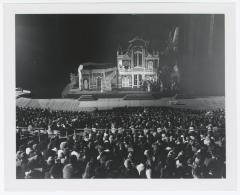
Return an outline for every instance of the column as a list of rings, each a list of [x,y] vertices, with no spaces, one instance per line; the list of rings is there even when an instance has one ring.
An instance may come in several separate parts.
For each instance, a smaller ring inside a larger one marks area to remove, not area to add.
[[[132,72],[132,89],[134,85],[134,74]]]

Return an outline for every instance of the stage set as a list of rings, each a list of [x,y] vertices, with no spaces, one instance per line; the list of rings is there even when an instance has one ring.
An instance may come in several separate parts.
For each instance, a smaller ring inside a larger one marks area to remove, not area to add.
[[[139,37],[136,37],[129,41],[129,45],[127,49],[118,48],[116,56],[116,60],[117,64],[105,63],[95,63],[89,62],[80,64],[78,68],[78,73],[70,73],[70,82],[64,90],[63,89],[62,97],[67,98],[80,98],[80,100],[99,98],[122,98],[127,99],[135,97],[142,99],[153,99],[159,96],[167,93],[169,96],[174,95],[173,91],[176,91],[179,79],[179,72],[177,63],[172,66],[170,82],[170,86],[166,86],[163,79],[162,68],[160,65],[160,56],[159,51],[151,48],[149,42]],[[178,28],[175,28],[172,34],[172,41],[174,47],[177,43]]]

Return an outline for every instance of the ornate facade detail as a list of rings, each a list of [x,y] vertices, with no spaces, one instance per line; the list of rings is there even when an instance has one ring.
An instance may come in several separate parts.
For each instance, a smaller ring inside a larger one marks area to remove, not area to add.
[[[117,55],[118,81],[118,87],[121,88],[140,88],[144,86],[144,82],[156,82],[158,78],[159,62],[159,53],[158,51],[154,51],[150,52],[149,49],[149,42],[142,39],[138,37],[135,37],[135,38],[129,41],[129,45],[126,51],[125,52],[121,51],[123,50],[117,51]]]

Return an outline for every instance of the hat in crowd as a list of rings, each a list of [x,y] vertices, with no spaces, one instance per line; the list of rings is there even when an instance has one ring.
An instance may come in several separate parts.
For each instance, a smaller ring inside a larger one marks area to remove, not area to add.
[[[159,133],[163,131],[162,130],[161,128],[157,128],[157,132]]]
[[[71,155],[75,155],[77,158],[78,160],[80,156],[80,154],[78,152],[74,151],[73,152],[72,150]]]
[[[210,125],[207,127],[208,131],[212,131],[212,126]]]
[[[145,150],[144,153],[145,157],[146,156],[150,154],[150,151],[149,150]]]
[[[172,150],[172,148],[168,146],[169,147],[167,147],[164,149],[168,151]]]
[[[195,140],[195,137],[191,135],[190,138],[191,140]]]
[[[29,147],[25,149],[27,150],[25,151],[28,156],[32,151],[33,150]]]
[[[60,147],[61,150],[65,149],[66,147],[67,149],[67,142],[61,142]]]
[[[155,137],[157,136],[157,132],[153,132],[152,134],[154,138]]]
[[[57,148],[55,146],[52,150],[52,151],[57,152],[58,152]]]
[[[104,144],[106,144],[110,142],[108,140],[104,140]]]
[[[134,152],[134,151],[133,147],[128,147],[127,150],[129,152]]]
[[[189,128],[190,132],[192,130],[194,130],[194,128],[195,127],[191,126]]]

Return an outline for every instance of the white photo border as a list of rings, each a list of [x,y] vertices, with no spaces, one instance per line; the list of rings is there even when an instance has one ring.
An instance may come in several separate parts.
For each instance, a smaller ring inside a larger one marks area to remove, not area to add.
[[[125,3],[86,3],[34,4],[4,4],[4,65],[3,69],[4,81],[4,117],[5,122],[4,131],[4,139],[5,189],[11,191],[53,191],[60,190],[105,191],[112,191],[116,190],[121,191],[134,191],[138,190],[143,191],[174,190],[235,190],[237,186],[237,142],[236,87],[236,30],[235,24],[236,18],[235,3],[195,3],[191,2],[185,3],[135,3],[131,2]],[[227,172],[226,179],[154,179],[150,180],[130,179],[107,179],[83,180],[79,179],[71,180],[51,180],[47,179],[37,180],[26,180],[16,179],[16,164],[15,155],[16,151],[15,120],[16,115],[15,80],[15,14],[91,14],[99,14],[166,14],[225,14],[225,93],[226,125],[226,158]]]

